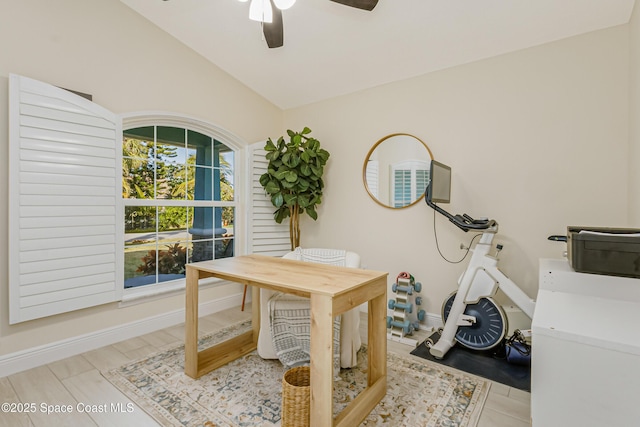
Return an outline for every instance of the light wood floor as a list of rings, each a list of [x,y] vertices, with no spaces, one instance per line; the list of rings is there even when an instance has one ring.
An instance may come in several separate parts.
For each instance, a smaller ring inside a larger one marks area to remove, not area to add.
[[[184,325],[180,325],[128,340],[0,379],[0,403],[15,403],[14,409],[21,404],[29,405],[33,412],[20,414],[0,412],[0,426],[14,427],[19,426],[101,426],[134,427],[157,426],[158,424],[101,376],[100,371],[116,367],[158,351],[183,343],[184,337]],[[492,383],[491,390],[483,410],[478,427],[524,427],[530,425],[530,394],[498,383]],[[199,319],[200,334],[205,334],[250,317],[250,306],[243,313],[237,308],[227,310]],[[406,355],[412,350],[411,346],[389,341],[388,350]],[[361,330],[366,331],[366,314],[361,321]],[[123,412],[113,412],[112,405],[119,405]],[[418,331],[416,339],[423,338]],[[78,412],[79,407],[85,412]],[[366,338],[366,332],[361,335]]]

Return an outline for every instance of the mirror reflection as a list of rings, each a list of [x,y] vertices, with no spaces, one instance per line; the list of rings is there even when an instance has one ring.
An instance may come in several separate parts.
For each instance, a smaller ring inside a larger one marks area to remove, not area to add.
[[[375,143],[367,155],[363,168],[363,178],[366,190],[375,202],[385,207],[396,209],[408,207],[416,203],[423,197],[425,188],[428,183],[430,162],[434,158],[428,146],[421,139],[409,134],[397,133],[386,136]]]

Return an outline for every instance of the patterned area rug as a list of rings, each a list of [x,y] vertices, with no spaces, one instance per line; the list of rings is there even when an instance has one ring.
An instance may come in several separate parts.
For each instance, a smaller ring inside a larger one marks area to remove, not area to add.
[[[255,351],[196,380],[184,375],[184,346],[179,346],[107,372],[103,372],[103,376],[130,398],[163,426],[234,426],[280,426],[281,380],[286,368],[278,361],[262,360]],[[366,426],[386,425],[391,426],[443,426],[472,427],[476,425],[490,386],[490,381],[411,356],[400,356],[388,353],[388,393],[361,425]],[[366,349],[360,351],[357,368],[341,370],[340,379],[334,383],[334,410],[338,413],[366,386]],[[205,348],[250,329],[251,323],[246,321],[200,339],[200,348]]]

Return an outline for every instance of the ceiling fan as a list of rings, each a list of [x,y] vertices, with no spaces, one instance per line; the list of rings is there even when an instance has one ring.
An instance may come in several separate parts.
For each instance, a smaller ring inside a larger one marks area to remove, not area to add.
[[[250,9],[250,19],[262,22],[264,36],[269,48],[275,48],[282,47],[284,39],[283,29],[282,10],[286,10],[294,4],[296,0],[251,0]],[[364,10],[370,11],[374,9],[379,0],[331,0],[332,1],[344,5]],[[248,0],[238,0],[244,2]]]

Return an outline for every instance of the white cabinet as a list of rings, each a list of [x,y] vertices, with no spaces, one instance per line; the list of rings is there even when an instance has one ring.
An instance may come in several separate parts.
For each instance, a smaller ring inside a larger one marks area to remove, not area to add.
[[[533,427],[640,426],[640,279],[577,273],[572,270],[566,259],[559,260],[541,259],[540,264],[540,283],[532,325],[532,341],[531,414]]]

